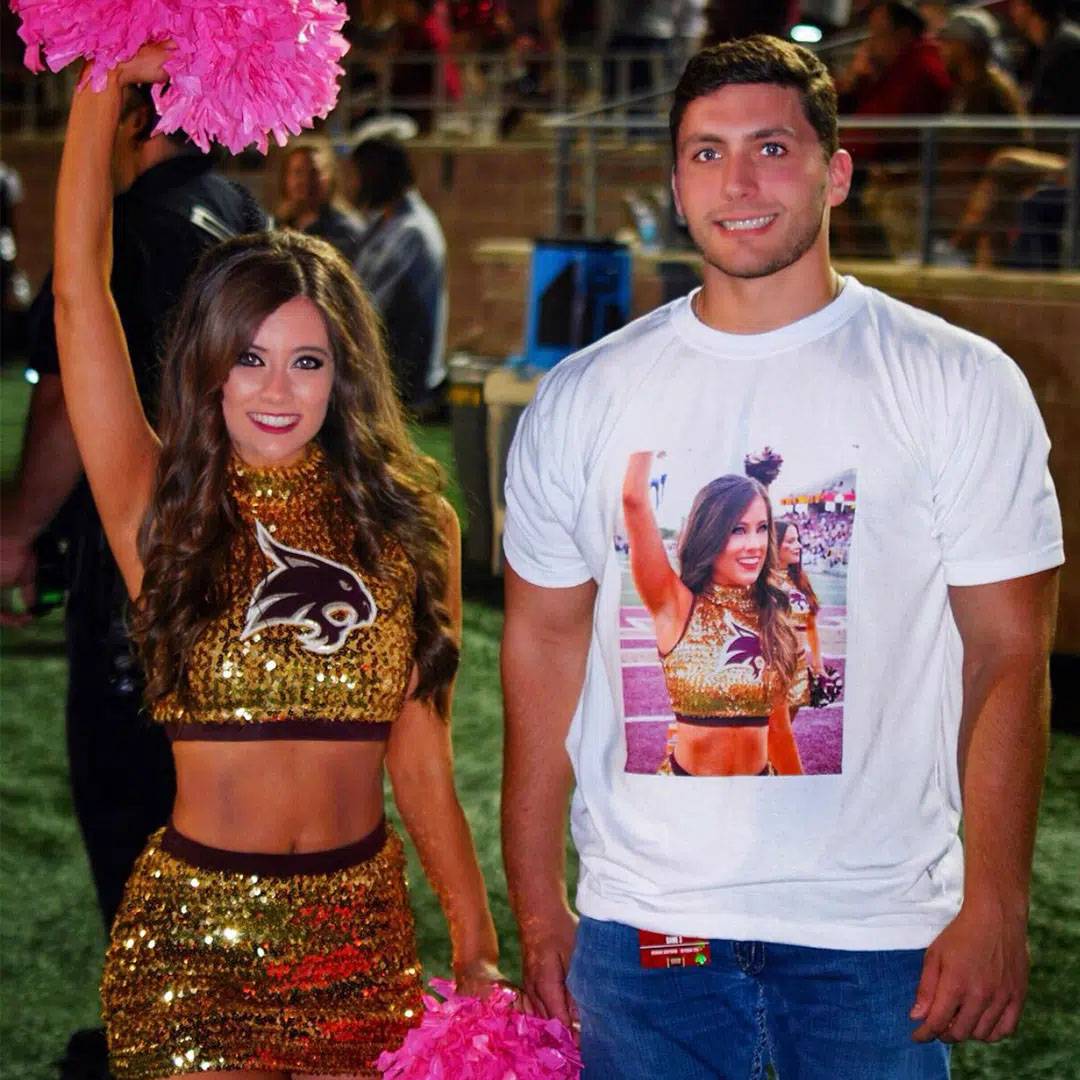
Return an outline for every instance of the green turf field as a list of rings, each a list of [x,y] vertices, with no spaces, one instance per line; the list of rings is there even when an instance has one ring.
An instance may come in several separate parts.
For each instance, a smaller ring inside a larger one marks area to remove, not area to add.
[[[51,1063],[60,1053],[71,1030],[97,1023],[96,987],[103,943],[66,783],[62,706],[65,678],[60,619],[54,615],[31,628],[4,635],[0,676],[0,810],[0,1072],[13,1080],[35,1080],[56,1075]],[[1032,921],[1033,983],[1021,1035],[996,1047],[964,1047],[955,1055],[955,1075],[962,1080],[1047,1080],[1080,1075],[1080,738],[1055,734],[1036,860]],[[498,842],[498,787],[501,747],[497,652],[501,612],[489,602],[466,601],[463,662],[456,700],[454,731],[458,787],[476,839],[502,941],[506,972],[517,974],[518,953],[507,906]],[[430,973],[446,973],[447,954],[439,911],[413,860],[411,877],[423,959]],[[7,476],[16,461],[27,387],[13,372],[0,377],[0,471]],[[429,426],[420,435],[425,446],[443,461],[449,461],[449,430]]]

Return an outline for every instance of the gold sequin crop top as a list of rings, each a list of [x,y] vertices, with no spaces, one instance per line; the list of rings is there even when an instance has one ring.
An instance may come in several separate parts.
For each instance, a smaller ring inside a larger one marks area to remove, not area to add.
[[[673,711],[680,722],[710,726],[758,726],[767,724],[771,709],[760,632],[760,622],[756,603],[749,587],[721,586],[713,583],[696,597],[682,637],[668,653],[660,656]]]
[[[812,609],[808,598],[794,583],[785,572],[783,575],[773,579],[785,593],[788,597],[790,608],[789,617],[792,627],[800,633],[804,633],[808,630]]]
[[[384,543],[378,576],[358,572],[352,552],[355,533],[342,496],[326,468],[322,452],[313,446],[297,466],[255,470],[234,462],[230,469],[230,492],[244,524],[233,542],[229,605],[198,637],[187,663],[187,694],[167,696],[155,705],[152,713],[174,739],[262,740],[278,738],[364,740],[385,738],[403,704],[413,666],[415,570],[396,541]]]

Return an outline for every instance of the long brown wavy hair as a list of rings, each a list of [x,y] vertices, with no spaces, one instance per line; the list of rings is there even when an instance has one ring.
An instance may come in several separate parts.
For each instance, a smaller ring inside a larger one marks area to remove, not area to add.
[[[717,556],[726,549],[734,528],[756,496],[761,496],[766,508],[768,523],[768,541],[764,563],[752,587],[759,613],[763,656],[767,667],[782,686],[789,685],[795,674],[799,652],[798,640],[788,618],[790,606],[786,594],[774,582],[773,575],[778,562],[771,507],[767,491],[757,480],[739,474],[727,474],[714,479],[699,490],[691,509],[679,543],[680,580],[696,596],[703,592],[713,579],[713,567]]]
[[[378,575],[380,548],[391,537],[401,544],[417,573],[414,620],[419,681],[415,697],[433,699],[442,711],[457,664],[458,648],[443,599],[449,574],[440,469],[412,444],[387,361],[380,320],[344,258],[327,242],[291,231],[237,237],[207,252],[197,266],[178,305],[162,372],[159,429],[162,447],[153,494],[138,540],[144,571],[142,591],[134,610],[132,630],[147,677],[146,697],[150,705],[174,691],[184,698],[187,656],[201,632],[228,605],[230,543],[242,522],[228,492],[228,467],[233,451],[222,413],[222,388],[238,357],[248,349],[264,319],[285,302],[302,295],[313,301],[323,316],[336,365],[325,423],[316,438],[355,525],[355,557],[363,571]]]
[[[781,569],[781,573],[785,573],[794,586],[806,597],[811,612],[816,615],[820,607],[820,603],[807,574],[802,566],[802,554],[801,549],[798,562]],[[785,519],[775,521],[776,541],[777,550],[781,546],[788,530],[792,528],[801,539],[801,533],[796,523]]]

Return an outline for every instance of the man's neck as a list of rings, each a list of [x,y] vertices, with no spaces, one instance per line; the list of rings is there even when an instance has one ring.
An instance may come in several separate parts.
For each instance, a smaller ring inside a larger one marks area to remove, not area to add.
[[[808,316],[828,305],[839,292],[840,278],[830,264],[827,244],[819,251],[817,245],[797,262],[774,274],[757,278],[740,278],[729,275],[708,264],[704,268],[703,287],[695,299],[694,311],[698,319],[713,329],[734,334],[760,334],[781,328]]]

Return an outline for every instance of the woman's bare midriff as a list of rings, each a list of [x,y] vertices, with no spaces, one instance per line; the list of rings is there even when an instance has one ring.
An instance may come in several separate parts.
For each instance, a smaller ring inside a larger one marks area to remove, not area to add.
[[[180,741],[172,744],[177,775],[177,793],[172,822],[179,832],[206,845],[233,851],[279,853],[320,851],[340,847],[365,837],[379,822],[383,813],[383,763],[386,743],[302,740],[258,742]]]
[[[675,757],[679,765],[692,775],[755,775],[761,772],[768,760],[768,726],[752,727],[712,727],[680,723],[676,724]]]

